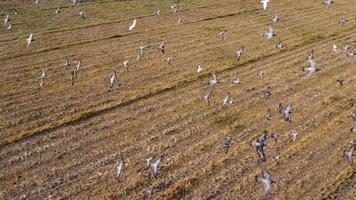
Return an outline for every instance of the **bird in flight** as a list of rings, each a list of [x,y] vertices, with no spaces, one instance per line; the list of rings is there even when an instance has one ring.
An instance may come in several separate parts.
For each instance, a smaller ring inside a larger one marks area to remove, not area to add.
[[[236,54],[237,61],[239,61],[240,60],[242,55],[243,55],[244,51],[244,46],[241,47],[241,48],[237,50],[235,54]]]
[[[29,47],[34,40],[33,37],[33,35],[32,32],[26,40],[27,42],[27,47]]]
[[[268,40],[270,40],[275,36],[277,35],[274,31],[273,27],[270,25],[269,25],[267,30],[268,31],[264,33],[264,37]]]
[[[271,190],[273,184],[277,183],[277,182],[270,173],[265,170],[262,170],[261,175],[257,175],[255,178],[256,182],[262,184],[264,188],[265,198],[266,200]]]
[[[135,28],[137,23],[137,19],[134,19],[133,23],[132,24],[129,28],[128,30],[131,31]]]
[[[124,161],[122,157],[118,163],[118,164],[116,168],[116,178],[119,180],[122,173],[122,172],[124,165]]]
[[[353,144],[353,141],[351,147],[344,151],[344,155],[348,162],[352,165],[353,165],[353,158],[352,158],[354,153],[353,153],[355,148],[355,144]]]
[[[251,145],[255,147],[256,149],[256,151],[259,157],[260,161],[265,162],[266,160],[264,148],[265,146],[265,141],[267,137],[267,131],[265,130],[259,137],[257,140],[252,142]]]
[[[207,103],[210,107],[210,99],[212,92],[212,90],[209,90],[204,94],[202,99],[206,102],[207,102]]]
[[[261,0],[261,4],[263,5],[263,9],[266,10],[269,2],[271,1],[269,0]]]
[[[215,76],[215,73],[212,73],[212,76],[210,80],[209,81],[209,85],[215,85],[219,83],[219,79],[218,81],[216,74]]]
[[[117,75],[116,76],[116,71],[114,71],[111,76],[109,82],[110,86],[109,84],[110,88],[112,88],[115,82]]]

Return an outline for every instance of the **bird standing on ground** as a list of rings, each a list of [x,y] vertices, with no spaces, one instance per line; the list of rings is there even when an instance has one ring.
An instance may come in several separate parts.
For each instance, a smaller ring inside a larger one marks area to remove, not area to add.
[[[295,142],[297,138],[298,134],[298,132],[296,131],[292,131],[290,134],[292,138],[292,141]]]
[[[233,103],[233,99],[231,97],[230,91],[229,93],[228,91],[227,96],[226,95],[223,99],[223,104],[222,105],[223,107],[227,105],[228,104],[232,104]]]

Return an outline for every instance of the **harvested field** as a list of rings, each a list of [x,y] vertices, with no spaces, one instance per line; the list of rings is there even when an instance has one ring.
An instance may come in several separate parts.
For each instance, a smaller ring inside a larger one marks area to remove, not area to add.
[[[10,14],[12,29],[0,28],[0,162],[0,199],[264,199],[263,186],[254,179],[265,168],[276,178],[268,199],[355,199],[356,193],[355,163],[350,165],[343,155],[350,146],[349,141],[356,140],[356,133],[349,130],[356,125],[351,113],[356,112],[356,57],[347,57],[340,48],[349,45],[352,50],[356,51],[356,4],[351,0],[338,0],[328,8],[320,1],[273,0],[264,11],[259,1],[234,0],[180,0],[177,16],[173,15],[170,6],[175,2],[159,0],[113,0],[89,1],[75,5],[65,0],[51,1],[43,0],[36,6],[34,1],[4,0],[0,2],[0,17]],[[259,162],[255,148],[250,145],[265,130],[269,131],[266,142],[266,162]],[[145,177],[147,157],[155,159],[163,155],[157,178]],[[311,75],[302,71],[307,65],[306,56],[313,48],[319,71]],[[263,36],[275,13],[282,19],[273,25],[277,36],[268,42]],[[278,111],[278,103],[293,105],[292,121],[286,122]],[[73,86],[70,81],[70,75],[80,59],[81,67]],[[116,179],[116,169],[121,156],[125,163],[120,178]],[[149,45],[142,60],[136,60],[139,46]],[[222,107],[222,102],[228,91],[234,100],[233,104]],[[233,138],[228,153],[224,152],[223,144],[229,134]],[[117,74],[116,84],[110,89],[108,80],[115,69]],[[221,83],[211,86],[208,82],[212,73],[216,74]],[[39,89],[39,78],[42,67],[48,75],[43,80],[44,85]],[[201,99],[208,90],[212,91],[210,106]],[[163,40],[167,46],[165,54],[160,53],[156,48]],[[245,45],[244,54],[237,62],[235,51]],[[35,39],[30,47],[26,48],[26,39],[32,32]],[[271,87],[271,96],[265,100],[262,92]],[[227,28],[224,41],[219,40],[218,33]],[[237,73],[242,82],[238,85],[231,83]],[[127,29],[135,18],[138,26],[131,31]],[[65,55],[69,57],[70,67],[63,67]],[[129,70],[124,69],[122,62],[129,58]],[[294,142],[291,137],[292,130],[300,133]],[[271,109],[271,121],[265,119],[267,109]],[[283,42],[284,49],[274,48],[279,40]],[[343,25],[337,22],[344,16],[349,20]],[[338,52],[332,52],[332,44],[338,44]],[[270,136],[276,132],[280,136],[276,141]],[[80,19],[79,11],[84,11],[86,18]],[[202,66],[203,72],[195,72],[198,65]],[[344,86],[339,86],[338,79],[344,79]],[[164,60],[169,57],[173,58],[170,65]],[[281,157],[278,162],[273,159],[278,153]],[[54,12],[58,7],[61,11],[57,16]],[[260,72],[265,72],[263,77],[256,76]],[[154,14],[160,8],[161,16]],[[179,16],[182,24],[176,23]]]

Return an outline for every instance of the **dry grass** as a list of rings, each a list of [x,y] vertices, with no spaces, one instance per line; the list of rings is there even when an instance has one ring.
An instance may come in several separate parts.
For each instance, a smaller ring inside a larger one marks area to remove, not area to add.
[[[92,1],[74,7],[67,1],[45,1],[37,8],[32,2],[14,1],[0,1],[1,17],[15,9],[19,11],[18,15],[11,14],[13,30],[0,32],[0,85],[0,199],[44,199],[48,198],[93,199],[262,199],[263,190],[253,179],[260,172],[255,151],[249,144],[264,130],[280,133],[278,142],[267,139],[267,161],[264,165],[276,177],[278,184],[273,187],[271,198],[276,199],[353,199],[355,192],[355,167],[348,164],[342,156],[349,140],[356,139],[349,130],[356,125],[349,116],[356,109],[350,106],[356,99],[356,68],[354,58],[332,54],[330,46],[334,43],[356,47],[356,22],[353,18],[356,8],[349,0],[339,0],[327,10],[320,2],[273,1],[268,11],[261,10],[258,2],[238,0],[208,1],[189,0],[181,2],[179,14],[183,21],[180,25],[171,13],[168,1]],[[158,179],[144,178],[146,157],[164,155]],[[70,69],[63,69],[63,59],[66,54],[74,64],[80,59],[84,62],[74,87],[69,84]],[[300,69],[306,65],[305,54],[315,48],[317,62],[322,71],[313,75],[305,75]],[[148,44],[156,46],[164,40],[167,45],[167,55],[162,55],[153,47],[148,50],[143,61],[135,61],[138,46]],[[200,98],[209,87],[207,81],[213,71],[223,82],[213,87],[212,106],[207,106]],[[274,26],[278,36],[271,41],[265,41],[261,36],[271,22],[272,14],[278,14],[282,20]],[[294,113],[292,123],[285,122],[276,110],[279,102],[293,105]],[[121,155],[127,163],[120,181],[115,180],[115,166]],[[115,68],[118,72],[118,84],[111,91],[108,87],[108,79]],[[38,90],[37,78],[42,67],[48,72],[44,87]],[[235,102],[232,106],[221,107],[222,99],[229,90]],[[226,155],[222,147],[225,137],[230,134],[233,138],[233,145]],[[244,45],[247,51],[240,62],[235,62],[234,51]],[[35,39],[34,46],[25,49],[25,38],[33,31]],[[225,42],[218,41],[217,32],[228,28]],[[265,100],[261,94],[269,85],[272,89],[272,97]],[[127,29],[134,18],[138,18],[138,26],[132,33]],[[296,142],[291,142],[289,133],[296,129],[300,134]],[[237,72],[243,84],[237,86],[230,83]],[[272,122],[265,121],[264,115],[269,107],[272,111]],[[286,47],[280,51],[273,47],[280,38]],[[130,58],[130,71],[126,71],[121,64],[126,58]],[[336,22],[344,15],[351,20],[343,26]],[[338,86],[336,79],[343,77],[346,82],[343,87]],[[174,63],[170,66],[162,60],[170,55]],[[278,152],[282,156],[279,165],[272,158]],[[81,20],[78,14],[83,9],[89,18]],[[195,73],[198,64],[205,70],[200,75]],[[58,16],[54,16],[54,11],[59,6],[63,12]],[[263,70],[267,75],[261,79],[255,75]],[[160,8],[163,14],[158,17],[153,14]],[[300,128],[304,122],[308,125],[306,129]],[[289,87],[294,88],[292,93],[286,92]],[[153,149],[149,153],[146,149],[147,145]],[[154,192],[149,196],[148,189]]]

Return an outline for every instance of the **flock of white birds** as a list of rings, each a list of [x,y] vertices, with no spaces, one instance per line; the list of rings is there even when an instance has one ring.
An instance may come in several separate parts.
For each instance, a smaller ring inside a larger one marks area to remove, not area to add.
[[[267,170],[261,168],[261,174],[256,177],[256,181],[264,186],[265,194],[265,198],[267,198],[272,188],[272,184],[278,183]],[[264,131],[257,140],[252,142],[252,145],[256,150],[258,158],[258,162],[266,162],[265,147],[265,141],[267,137],[267,131]],[[161,155],[155,159],[152,157],[146,159],[147,169],[146,176],[152,176],[156,178],[158,175],[159,167],[163,157]],[[316,63],[314,50],[311,50],[307,55],[307,67],[303,67],[303,71],[308,74],[314,74],[321,70]],[[356,52],[351,49],[349,45],[339,48],[337,44],[333,44],[331,52],[336,53],[340,51],[350,58],[355,57]],[[279,110],[285,121],[291,121],[293,110],[292,105],[287,105],[285,108],[281,103],[279,106]],[[344,151],[344,155],[348,162],[352,165],[355,145],[354,141],[349,141],[351,147]],[[75,67],[70,76],[70,81],[72,85],[74,85],[74,81],[81,67],[81,59],[76,63]],[[271,24],[263,35],[266,40],[270,40],[277,35]],[[116,171],[116,178],[119,179],[124,169],[125,163],[123,158],[121,158],[118,163]],[[137,60],[143,60],[147,48],[151,47],[151,45],[147,45],[138,47],[139,53],[137,56]],[[229,92],[222,100],[222,106],[227,106],[234,103],[234,101]],[[208,82],[208,85],[213,86],[221,83],[214,72]],[[233,142],[231,136],[227,136],[223,146],[223,147],[227,153]],[[12,28],[10,15],[8,13],[3,21],[7,31],[12,29]],[[41,74],[39,77],[39,89],[44,85],[44,80],[48,75],[43,68]],[[117,74],[114,70],[109,79],[109,87],[112,88],[117,80]],[[243,46],[235,52],[237,61],[238,63],[243,56],[245,47]],[[203,95],[202,99],[210,106],[210,98],[212,94],[212,90],[209,90]],[[27,47],[30,47],[33,42],[35,42],[34,36],[32,33],[26,38]],[[228,30],[226,29],[218,33],[219,40],[224,41]],[[171,6],[172,14],[176,16],[179,8],[178,2]],[[134,19],[128,29],[128,31],[133,31],[138,25],[138,20]],[[263,93],[264,96],[267,100],[272,94],[271,89],[269,86]],[[262,7],[265,11],[269,6],[270,0],[261,0]],[[163,54],[165,54],[165,42],[163,42],[156,48]],[[293,131],[290,134],[292,141],[296,141],[299,132]],[[232,81],[232,84],[240,85],[241,81],[237,74]],[[334,0],[324,0],[323,2],[328,9],[334,2]],[[129,60],[127,59],[123,61],[122,66],[127,70],[129,70]],[[277,14],[272,17],[272,23],[277,23],[281,20]],[[275,47],[280,50],[284,47],[283,42],[279,40]],[[342,17],[339,21],[340,24],[344,24],[348,22],[348,18]],[[64,67],[68,67],[71,65],[67,56],[65,58]],[[204,69],[200,64],[195,71],[200,74]],[[265,116],[267,120],[271,120],[271,112],[269,109]],[[164,60],[169,64],[171,64],[173,57],[169,57]],[[79,14],[82,19],[85,19],[85,14],[82,10]],[[345,80],[341,79],[338,79],[340,86],[343,86]],[[353,121],[356,121],[356,114],[355,112],[351,114]],[[56,16],[62,12],[61,11],[58,7],[55,11]],[[264,72],[260,71],[257,75],[261,77],[264,76]],[[277,162],[281,157],[277,155],[273,157]],[[161,15],[161,10],[156,11],[156,15]],[[182,23],[181,18],[178,16],[178,24]],[[73,4],[78,4],[80,1],[73,0]],[[278,135],[273,134],[272,138],[277,139]],[[35,0],[36,5],[40,4],[40,0]],[[356,128],[351,128],[351,132],[356,132]],[[354,102],[353,106],[356,106]]]

